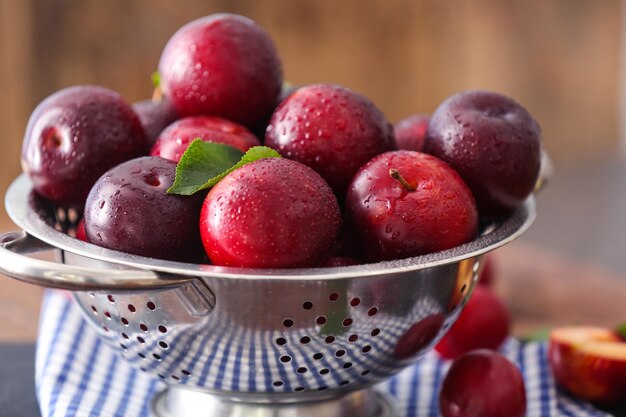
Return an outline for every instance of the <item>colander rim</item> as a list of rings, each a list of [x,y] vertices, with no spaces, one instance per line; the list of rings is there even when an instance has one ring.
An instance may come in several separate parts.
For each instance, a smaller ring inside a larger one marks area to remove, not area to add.
[[[403,273],[456,263],[466,259],[477,257],[500,247],[514,240],[524,233],[532,224],[536,218],[535,200],[532,194],[524,202],[505,218],[498,222],[484,227],[481,236],[471,242],[443,251],[402,259],[350,266],[282,269],[257,269],[215,266],[216,265],[185,263],[145,257],[104,248],[77,239],[57,230],[45,221],[32,206],[32,183],[26,174],[21,174],[10,185],[5,196],[5,205],[8,215],[15,224],[30,235],[58,249],[89,258],[137,269],[149,270],[158,273],[190,277],[267,280],[322,280],[345,279]]]

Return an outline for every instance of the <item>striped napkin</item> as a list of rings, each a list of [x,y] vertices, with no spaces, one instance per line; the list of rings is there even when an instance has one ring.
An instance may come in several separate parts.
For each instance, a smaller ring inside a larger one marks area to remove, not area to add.
[[[42,417],[150,417],[150,398],[165,387],[161,381],[134,369],[117,357],[116,352],[100,341],[96,334],[83,319],[78,309],[65,294],[59,291],[47,291],[43,302],[36,356],[36,389]],[[523,374],[527,393],[527,417],[610,417],[586,403],[563,394],[556,389],[548,368],[545,343],[521,344],[514,340],[509,340],[501,351],[519,366]],[[378,390],[391,396],[399,417],[439,417],[438,404],[438,390],[450,363],[441,360],[432,351],[415,365],[406,369],[390,380],[378,385]]]

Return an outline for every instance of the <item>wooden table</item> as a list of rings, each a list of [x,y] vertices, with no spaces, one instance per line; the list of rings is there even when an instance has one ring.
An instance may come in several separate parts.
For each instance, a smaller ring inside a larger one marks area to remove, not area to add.
[[[606,326],[613,326],[626,321],[626,309],[623,304],[626,299],[626,273],[620,273],[601,266],[570,259],[551,250],[523,240],[518,240],[498,250],[494,255],[496,273],[495,291],[503,297],[512,311],[514,335],[523,336],[537,329],[566,324],[594,324]],[[31,342],[35,340],[42,289],[0,275],[0,343],[11,342]]]

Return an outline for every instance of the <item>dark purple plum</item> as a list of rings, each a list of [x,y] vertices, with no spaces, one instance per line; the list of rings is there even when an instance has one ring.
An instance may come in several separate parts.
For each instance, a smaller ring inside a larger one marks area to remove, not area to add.
[[[254,128],[266,120],[275,106],[282,84],[282,67],[277,51],[271,39],[265,31],[248,18],[232,14],[214,14],[193,21],[180,28],[168,42],[160,58],[159,67],[161,88],[176,110],[182,116],[186,116],[202,114],[219,116],[242,124],[250,128]]]
[[[133,103],[133,108],[137,114],[145,131],[147,137],[151,145],[155,143],[160,134],[167,126],[176,121],[179,117],[174,109],[167,100],[164,99],[159,101],[145,100]]]
[[[368,99],[344,87],[330,84],[317,84],[298,88],[281,103],[274,113],[267,129],[265,145],[275,149],[285,157],[302,163],[314,169],[328,182],[340,200],[344,198],[346,190],[353,176],[362,165],[378,154],[395,148],[391,126],[381,111]]]
[[[437,109],[431,118],[424,146],[424,152],[431,154],[445,161],[457,171],[469,186],[475,196],[481,216],[489,217],[503,215],[522,203],[527,196],[533,191],[539,174],[541,155],[541,130],[539,125],[524,107],[510,98],[500,94],[484,91],[465,91],[449,97]]]
[[[59,205],[66,206],[83,207],[86,197],[95,181],[110,168],[124,161],[146,154],[150,147],[138,117],[129,104],[117,93],[105,88],[96,86],[77,86],[64,89],[50,96],[40,103],[31,115],[25,134],[22,150],[22,169],[32,180],[34,189],[42,196]]]
[[[162,259],[180,261],[197,261],[203,254],[198,225],[200,210],[202,205],[203,193],[198,193],[190,197],[167,194],[167,189],[174,183],[176,163],[159,157],[142,157],[125,162],[108,171],[96,182],[87,199],[84,216],[85,222],[85,231],[89,242],[107,248],[138,255]]]
[[[398,149],[408,150],[422,152],[430,118],[430,115],[424,114],[416,114],[404,118],[394,125],[394,132],[395,142]]]

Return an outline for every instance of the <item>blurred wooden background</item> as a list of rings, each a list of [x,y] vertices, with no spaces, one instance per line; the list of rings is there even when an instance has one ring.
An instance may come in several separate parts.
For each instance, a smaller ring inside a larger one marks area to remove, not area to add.
[[[155,70],[163,46],[178,27],[199,16],[222,11],[241,13],[254,19],[271,34],[281,54],[287,79],[294,83],[333,82],[344,84],[376,101],[392,122],[414,112],[431,112],[446,96],[463,89],[487,88],[513,96],[532,112],[544,128],[545,145],[557,162],[617,151],[619,144],[618,118],[622,4],[619,0],[590,1],[580,0],[446,0],[335,0],[189,0],[178,2],[167,0],[0,0],[0,78],[3,92],[0,102],[1,145],[0,162],[0,190],[3,194],[8,183],[19,171],[19,152],[26,121],[35,104],[56,90],[73,84],[100,84],[121,92],[130,102],[151,96],[150,73]]]

